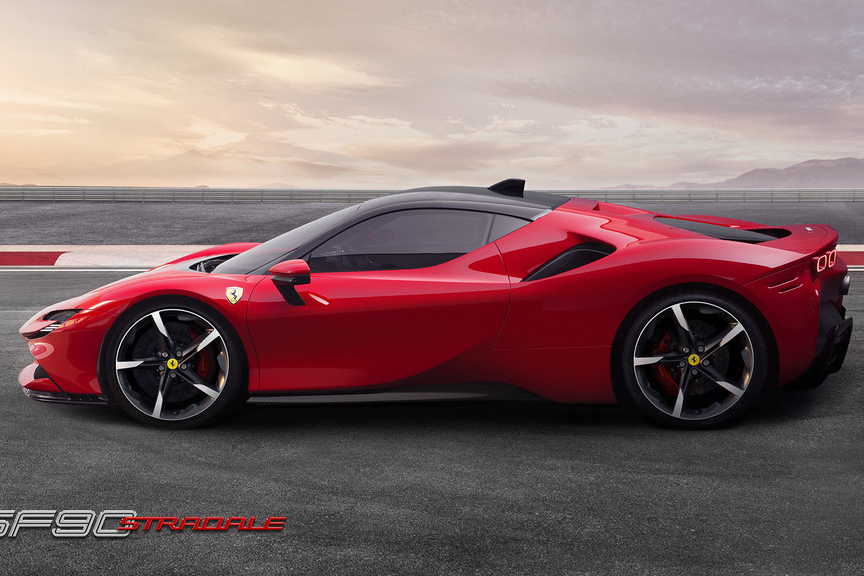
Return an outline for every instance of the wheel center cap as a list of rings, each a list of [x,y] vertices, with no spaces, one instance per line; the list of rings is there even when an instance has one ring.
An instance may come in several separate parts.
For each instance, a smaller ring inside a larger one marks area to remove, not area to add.
[[[688,358],[688,363],[692,366],[696,366],[700,363],[700,359],[699,355],[695,354],[691,354]],[[176,366],[176,362],[175,360],[175,364]],[[169,366],[170,368],[170,363]]]
[[[173,358],[172,358],[167,361],[167,367],[172,370],[174,370],[178,367],[178,363],[177,359]]]

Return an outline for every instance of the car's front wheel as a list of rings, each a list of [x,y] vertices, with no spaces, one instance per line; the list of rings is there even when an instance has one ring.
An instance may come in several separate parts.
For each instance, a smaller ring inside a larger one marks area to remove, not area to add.
[[[172,428],[191,428],[208,424],[221,417],[241,402],[246,393],[245,360],[241,343],[234,330],[223,317],[207,306],[191,300],[174,301],[161,299],[132,309],[119,319],[111,329],[103,349],[102,374],[112,398],[128,415],[141,422]]]
[[[758,324],[749,312],[731,298],[707,292],[695,292],[670,295],[645,306],[629,324],[620,359],[624,388],[637,407],[652,420],[677,427],[700,428],[722,425],[740,416],[752,406],[764,387],[767,378],[768,358],[766,341]]]

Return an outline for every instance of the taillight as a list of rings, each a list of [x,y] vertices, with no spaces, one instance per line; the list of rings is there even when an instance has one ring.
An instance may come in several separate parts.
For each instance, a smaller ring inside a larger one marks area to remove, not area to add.
[[[818,256],[814,256],[812,260],[811,267],[813,273],[818,274],[834,266],[836,261],[836,248]]]

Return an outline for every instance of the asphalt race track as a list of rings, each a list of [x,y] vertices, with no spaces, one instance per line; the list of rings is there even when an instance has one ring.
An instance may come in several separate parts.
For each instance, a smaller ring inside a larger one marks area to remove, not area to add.
[[[696,433],[665,430],[612,406],[566,406],[542,403],[458,403],[298,406],[247,406],[240,414],[210,429],[171,433],[137,425],[113,408],[51,405],[26,400],[17,383],[17,372],[31,360],[17,328],[39,308],[122,277],[117,272],[0,272],[0,509],[132,509],[140,516],[286,516],[282,532],[138,532],[125,539],[58,539],[41,529],[23,529],[16,538],[0,537],[0,573],[136,573],[459,574],[687,574],[851,575],[864,573],[864,333],[864,274],[855,272],[846,305],[857,324],[844,368],[816,390],[773,392],[748,419],[728,429]],[[14,221],[5,205],[0,213],[0,243],[140,242],[147,229],[161,236],[151,242],[219,242],[218,234],[263,233],[248,215],[214,227],[213,214],[192,219],[193,208],[208,210],[212,205],[186,205],[151,223],[152,206],[121,226],[107,216],[85,225],[74,221],[89,204],[64,204],[68,221],[55,214],[50,234]],[[841,242],[864,243],[860,208],[806,217],[800,205],[784,219],[772,205],[753,208],[765,222],[829,222],[841,230]],[[338,208],[328,204],[293,209],[292,222]],[[699,203],[672,212],[722,213]],[[270,227],[285,220],[270,207]],[[239,208],[218,206],[219,218]]]

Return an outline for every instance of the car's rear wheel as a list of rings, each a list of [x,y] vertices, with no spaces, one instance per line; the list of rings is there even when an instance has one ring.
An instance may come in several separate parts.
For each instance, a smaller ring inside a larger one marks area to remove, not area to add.
[[[700,428],[722,425],[744,414],[754,403],[764,387],[767,378],[768,358],[766,341],[758,324],[746,309],[730,298],[713,293],[693,292],[667,296],[648,305],[638,313],[629,325],[621,355],[623,383],[628,395],[642,412],[654,421],[677,427]]]
[[[109,334],[104,348],[102,373],[113,400],[128,414],[138,421],[165,427],[190,428],[205,425],[223,416],[242,401],[245,394],[245,359],[239,339],[231,326],[222,316],[203,304],[186,299],[179,301],[159,300],[134,309],[119,319]]]

